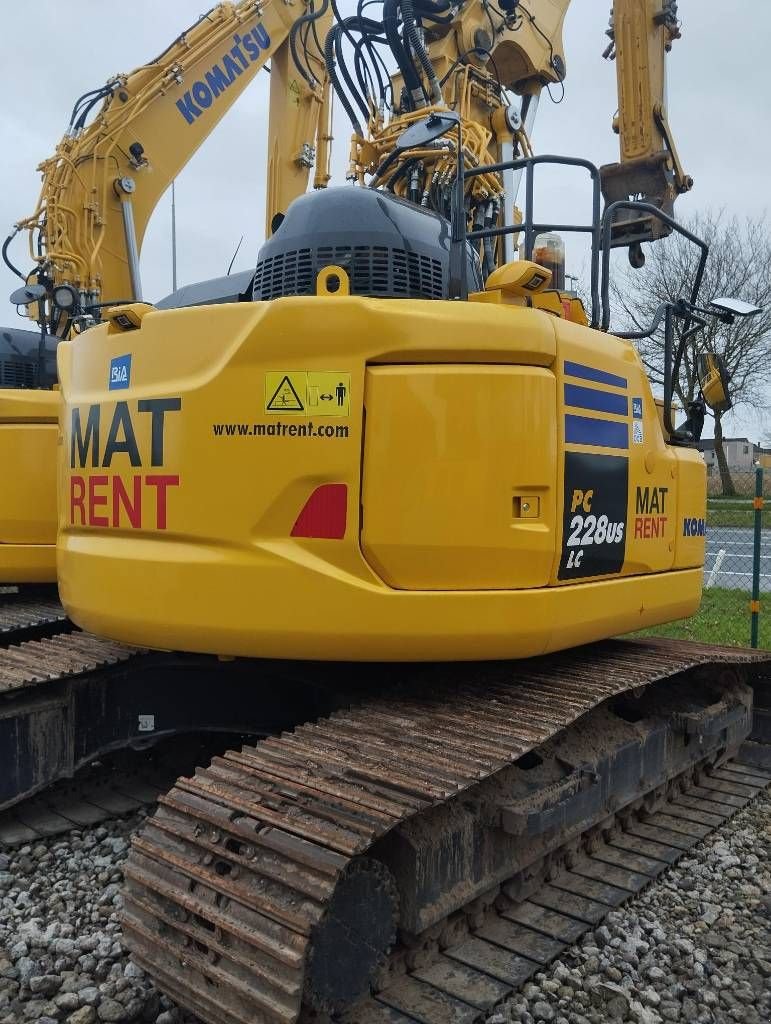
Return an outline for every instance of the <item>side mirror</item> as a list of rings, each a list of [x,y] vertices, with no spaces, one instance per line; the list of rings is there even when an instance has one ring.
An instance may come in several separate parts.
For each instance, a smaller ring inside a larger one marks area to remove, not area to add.
[[[735,316],[743,317],[748,317],[757,315],[762,311],[760,307],[755,306],[742,300],[730,297],[718,297],[710,301],[710,306],[718,311],[718,315],[722,314],[721,319],[726,318],[730,323]]]
[[[702,394],[705,402],[713,411],[720,413],[727,411],[733,406],[729,393],[729,379],[723,358],[715,353],[707,352],[698,356],[697,363],[697,370]]]
[[[396,143],[398,150],[403,151],[412,148],[422,147],[442,136],[458,125],[460,119],[458,114],[453,111],[432,112],[427,118],[414,122],[400,134]]]
[[[47,296],[47,290],[43,285],[35,284],[28,284],[15,290],[10,297],[10,302],[15,305],[19,306],[23,305],[28,306],[36,303]]]

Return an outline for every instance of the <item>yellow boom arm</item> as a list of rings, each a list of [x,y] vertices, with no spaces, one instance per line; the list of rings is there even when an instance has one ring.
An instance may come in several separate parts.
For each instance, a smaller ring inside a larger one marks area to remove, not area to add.
[[[677,196],[691,189],[694,180],[683,171],[669,125],[665,103],[665,57],[680,34],[676,0],[614,0],[609,31],[611,42],[604,55],[616,61],[618,100],[618,111],[612,126],[619,136],[620,162],[601,168],[604,197],[607,203],[639,197],[658,207],[671,216]],[[621,212],[614,222],[614,243],[621,245],[638,243],[669,233],[663,225],[654,219],[644,219]]]
[[[243,0],[239,3],[220,3],[181,36],[156,60],[108,82],[101,108],[90,124],[70,130],[58,145],[55,154],[41,165],[44,183],[35,213],[16,225],[29,231],[31,256],[54,285],[69,283],[80,292],[83,305],[142,298],[137,260],[148,221],[163,192],[267,62],[272,59],[267,222],[307,188],[309,170],[317,157],[317,136],[321,143],[321,163],[314,183],[320,187],[328,181],[329,108],[323,61],[313,46],[306,49],[308,82],[290,60],[289,33],[297,20],[310,13],[305,3],[287,3],[282,0]],[[322,39],[331,18],[324,5],[317,8],[316,32]]]

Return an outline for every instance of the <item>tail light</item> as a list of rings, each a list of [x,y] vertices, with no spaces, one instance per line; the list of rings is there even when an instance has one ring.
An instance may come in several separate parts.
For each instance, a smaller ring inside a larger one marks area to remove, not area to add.
[[[291,531],[291,537],[342,539],[345,535],[347,515],[347,484],[331,483],[318,486],[311,494],[298,516]]]

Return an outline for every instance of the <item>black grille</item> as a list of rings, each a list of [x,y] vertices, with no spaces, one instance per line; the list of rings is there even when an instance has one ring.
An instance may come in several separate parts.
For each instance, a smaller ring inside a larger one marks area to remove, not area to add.
[[[16,359],[0,359],[0,387],[19,389],[36,387],[36,366],[32,362]]]
[[[314,293],[317,273],[330,264],[340,266],[348,272],[352,294],[401,298],[442,299],[446,293],[442,262],[424,255],[386,246],[326,246],[281,252],[258,261],[256,270],[253,295],[256,300],[268,300],[291,295],[309,295]]]

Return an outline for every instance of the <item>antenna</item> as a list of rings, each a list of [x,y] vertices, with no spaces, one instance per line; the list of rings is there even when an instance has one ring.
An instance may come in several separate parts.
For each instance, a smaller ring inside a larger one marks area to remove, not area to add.
[[[236,248],[232,258],[230,262],[226,276],[230,276],[231,271],[239,250],[243,241],[244,236],[242,235]]]
[[[172,292],[177,291],[177,251],[176,228],[176,214],[175,191],[175,179],[173,179],[171,185],[171,194],[172,198],[171,205],[171,226],[172,248]]]

